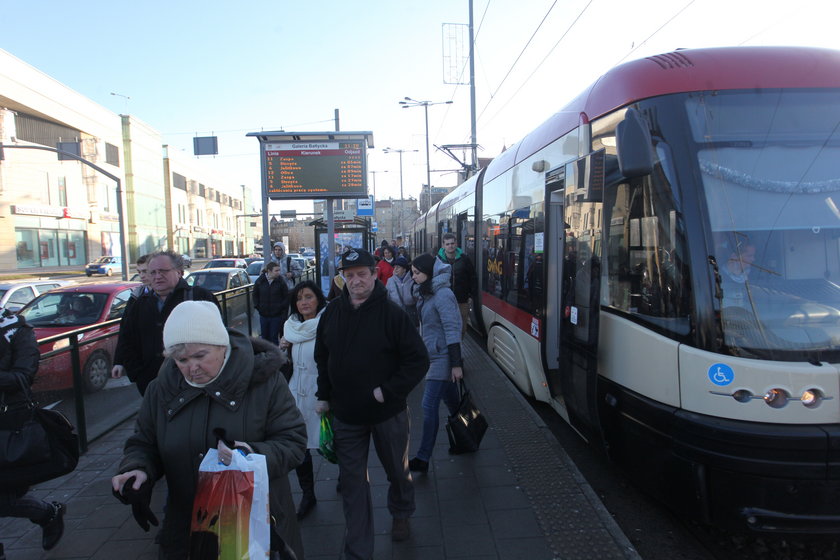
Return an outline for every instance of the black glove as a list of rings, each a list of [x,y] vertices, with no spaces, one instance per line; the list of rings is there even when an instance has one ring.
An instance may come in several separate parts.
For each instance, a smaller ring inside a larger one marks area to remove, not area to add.
[[[217,427],[213,429],[213,433],[217,440],[225,443],[226,446],[232,450],[235,448],[235,444],[234,440],[228,439],[225,429]]]
[[[136,477],[132,476],[124,484],[121,492],[112,490],[112,492],[117,499],[124,504],[132,506],[132,513],[137,523],[144,531],[148,532],[150,528],[150,523],[155,526],[159,525],[158,519],[150,508],[151,495],[153,484],[148,480],[142,484],[138,490],[134,490],[133,487]]]

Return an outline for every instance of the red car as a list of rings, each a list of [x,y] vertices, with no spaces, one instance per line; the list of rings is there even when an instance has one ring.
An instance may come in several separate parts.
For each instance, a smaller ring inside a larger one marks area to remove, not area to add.
[[[131,289],[141,284],[134,282],[112,282],[59,288],[38,296],[19,311],[33,327],[38,340],[114,319],[121,318],[130,296]],[[83,388],[87,393],[102,390],[109,378],[117,336],[80,346],[80,363],[82,368]],[[73,387],[71,355],[69,351],[42,360],[33,387],[33,391],[65,390]],[[119,323],[89,331],[80,335],[80,341],[119,331]],[[41,345],[40,350],[42,354],[69,346],[69,338]]]

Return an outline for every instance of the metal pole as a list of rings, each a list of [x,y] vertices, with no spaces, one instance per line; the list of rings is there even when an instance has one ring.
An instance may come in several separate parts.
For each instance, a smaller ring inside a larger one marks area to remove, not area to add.
[[[430,210],[432,205],[432,195],[430,177],[430,167],[429,134],[428,109],[429,103],[424,101],[425,123],[426,147],[426,157],[427,177],[428,199],[429,207],[428,205],[428,210]]]
[[[400,231],[399,235],[402,236],[404,231],[403,224],[403,207],[402,203],[403,199],[403,173],[402,158],[403,152],[401,149],[399,152],[400,180],[400,201],[399,224]]]
[[[475,83],[474,56],[473,7],[473,0],[469,0],[469,61],[470,83],[471,132],[471,166],[472,164],[471,174],[475,173],[477,169],[477,143],[476,120],[476,106]]]

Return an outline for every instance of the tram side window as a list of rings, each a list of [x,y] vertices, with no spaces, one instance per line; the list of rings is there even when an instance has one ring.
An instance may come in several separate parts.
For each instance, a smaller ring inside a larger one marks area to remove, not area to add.
[[[610,215],[606,221],[608,228],[606,289],[602,289],[602,303],[628,313],[668,331],[683,335],[688,334],[690,307],[688,267],[683,225],[668,183],[664,176],[655,172],[652,176],[630,183],[623,183],[607,190],[605,206]]]
[[[542,234],[544,229],[543,220],[543,205],[542,203],[497,216],[486,217],[485,224],[483,283],[485,292],[516,307],[539,317],[543,315],[544,305],[544,287]]]

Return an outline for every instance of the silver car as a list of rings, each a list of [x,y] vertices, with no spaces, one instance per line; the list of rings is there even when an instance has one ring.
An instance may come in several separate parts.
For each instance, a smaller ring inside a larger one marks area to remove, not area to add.
[[[56,280],[42,280],[40,281],[27,281],[0,283],[0,306],[14,313],[18,311],[27,303],[31,301],[39,295],[53,289],[64,286],[71,282]]]

